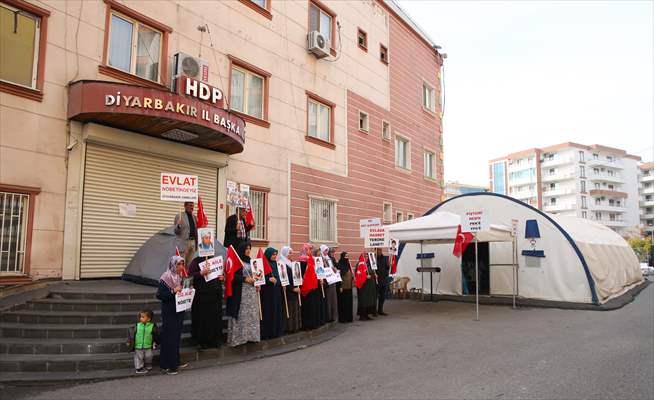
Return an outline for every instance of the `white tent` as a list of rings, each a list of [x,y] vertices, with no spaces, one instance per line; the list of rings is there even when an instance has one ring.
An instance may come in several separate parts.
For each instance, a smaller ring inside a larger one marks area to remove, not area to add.
[[[484,248],[487,272],[484,278],[488,286],[488,295],[493,296],[511,295],[513,291],[513,266],[516,259],[518,264],[517,293],[520,298],[565,302],[601,304],[624,293],[642,281],[637,258],[625,240],[606,226],[581,218],[549,215],[513,198],[492,193],[472,193],[450,199],[438,205],[424,217],[390,226],[390,236],[404,241],[398,261],[398,275],[411,277],[410,287],[421,287],[420,275],[415,269],[421,264],[416,255],[423,252],[434,252],[436,265],[441,267],[435,294],[463,295],[465,289],[463,267],[465,259],[452,256],[453,244],[435,240],[431,243],[424,242],[422,251],[419,242],[419,232],[436,236],[437,231],[427,229],[428,221],[440,221],[442,227],[438,230],[446,237],[453,237],[452,231],[456,232],[457,218],[469,210],[482,210],[490,218],[491,228],[488,232],[503,232],[507,226],[517,225],[516,252],[512,243],[492,240]],[[538,225],[540,236],[534,239],[524,237],[527,220]],[[542,257],[529,256],[531,250],[542,251]],[[404,229],[411,226],[417,229]]]

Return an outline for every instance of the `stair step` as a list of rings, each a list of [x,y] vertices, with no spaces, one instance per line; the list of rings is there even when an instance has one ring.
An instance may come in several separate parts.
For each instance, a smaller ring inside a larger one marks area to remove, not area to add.
[[[18,338],[0,338],[0,355],[13,354],[32,354],[46,356],[62,354],[86,354],[109,353],[125,353],[130,350],[126,343],[126,331],[124,336],[119,338],[89,339],[40,339]],[[193,342],[190,333],[183,333],[181,339],[181,346],[190,346]]]
[[[39,299],[31,300],[22,305],[16,307],[11,311],[26,310],[63,311],[138,311],[144,309],[156,309],[160,308],[160,301],[155,298],[150,299],[128,300],[87,300],[42,298],[44,299]]]
[[[64,339],[68,338],[73,339],[84,338],[88,339],[103,338],[125,338],[129,329],[133,324],[123,324],[119,325],[103,324],[86,325],[80,324],[34,324],[4,323],[0,323],[0,337],[25,338]],[[190,331],[191,321],[187,318],[184,322],[183,331]]]
[[[138,319],[138,311],[121,311],[117,312],[105,311],[57,311],[35,310],[16,310],[6,312],[0,315],[0,322],[34,324],[123,324],[136,323]],[[160,310],[153,310],[154,316],[154,321],[158,323],[161,321]]]
[[[154,299],[156,291],[154,288],[148,288],[142,291],[118,292],[91,292],[81,291],[59,290],[50,291],[48,298],[79,300],[131,300]]]

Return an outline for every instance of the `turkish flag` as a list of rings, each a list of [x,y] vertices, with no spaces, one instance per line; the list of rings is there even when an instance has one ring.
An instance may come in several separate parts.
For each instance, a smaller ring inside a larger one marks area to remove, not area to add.
[[[234,249],[232,245],[230,245],[227,252],[227,256],[225,270],[226,279],[225,280],[225,297],[227,298],[232,295],[232,283],[234,278],[234,274],[244,266],[238,255]]]
[[[355,277],[355,284],[358,289],[361,289],[365,283],[367,279],[367,267],[365,261],[365,257],[363,253],[360,256],[357,266]]]
[[[307,266],[304,275],[303,283],[301,287],[301,296],[306,297],[312,290],[317,289],[318,285],[318,281],[317,276],[315,270],[315,263],[313,257],[309,256],[307,260]]]
[[[179,249],[176,245],[176,250],[175,255],[177,256],[181,256],[180,253]]]
[[[197,223],[197,228],[203,228],[207,226],[208,226],[208,219],[204,211],[202,202],[201,197],[198,197],[198,202]]]
[[[454,244],[453,255],[457,257],[461,257],[468,245],[472,241],[474,237],[472,233],[468,232],[461,232],[461,225],[458,225],[457,231],[457,235]]]
[[[257,258],[261,258],[263,260],[264,270],[264,275],[267,275],[272,273],[272,268],[262,249],[260,248],[257,255]]]
[[[396,274],[397,272],[397,256],[395,255],[391,255],[391,274]]]
[[[252,208],[250,203],[249,205],[245,220],[246,226],[251,226],[251,229],[254,229],[255,227],[256,226]]]

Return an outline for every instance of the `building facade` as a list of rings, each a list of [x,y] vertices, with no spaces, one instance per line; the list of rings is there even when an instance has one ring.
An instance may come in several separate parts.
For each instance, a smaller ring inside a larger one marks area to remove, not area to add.
[[[647,163],[644,163],[639,166],[639,197],[640,219],[641,226],[645,235],[652,235],[654,232],[654,162]]]
[[[508,195],[546,212],[574,216],[593,220],[612,228],[617,232],[625,235],[637,228],[639,223],[638,208],[638,198],[637,167],[640,157],[628,154],[623,150],[600,145],[585,145],[569,142],[544,148],[535,148],[510,154],[489,162],[490,183],[491,191]]]
[[[445,185],[445,199],[449,199],[463,194],[483,192],[487,192],[489,191],[488,187],[484,187],[480,185],[475,185],[462,183],[455,181],[448,181]]]
[[[227,182],[248,185],[257,227],[252,233],[254,245],[278,247],[290,243],[297,251],[302,241],[328,245],[349,251],[362,250],[358,219],[380,217],[389,223],[421,214],[441,199],[443,166],[440,76],[443,59],[436,46],[392,0],[367,2],[248,0],[223,2],[143,1],[50,1],[0,0],[0,49],[0,195],[2,216],[0,279],[3,283],[42,278],[72,279],[119,276],[135,252],[149,237],[171,225],[180,203],[160,200],[161,173],[196,175],[209,224],[221,239],[226,217],[235,210],[226,203]]]

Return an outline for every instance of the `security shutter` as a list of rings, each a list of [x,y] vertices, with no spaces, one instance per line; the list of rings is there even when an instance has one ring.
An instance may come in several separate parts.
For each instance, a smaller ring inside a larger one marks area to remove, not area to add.
[[[182,202],[160,201],[160,172],[167,172],[194,175],[199,176],[199,187],[205,211],[209,221],[209,227],[216,228],[217,168],[189,163],[185,161],[159,157],[96,145],[90,143],[87,147],[84,185],[80,278],[119,277],[135,253],[145,242],[157,232],[173,224],[175,214],[181,212]],[[119,207],[121,203],[132,204],[136,206],[135,216],[120,216]]]

